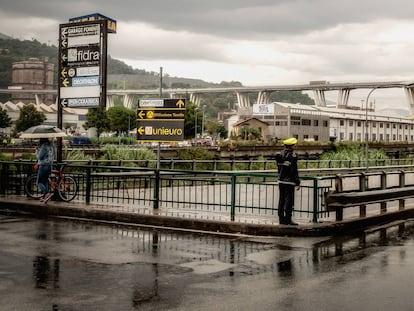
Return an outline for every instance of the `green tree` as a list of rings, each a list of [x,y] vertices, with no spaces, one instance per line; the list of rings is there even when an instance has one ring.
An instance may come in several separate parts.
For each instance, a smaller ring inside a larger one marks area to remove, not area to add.
[[[207,120],[206,123],[206,131],[212,135],[213,136],[224,138],[226,138],[228,134],[228,132],[225,128],[224,126],[221,122],[214,120]]]
[[[46,116],[41,112],[37,111],[34,105],[30,104],[22,107],[20,111],[19,118],[16,120],[15,125],[15,129],[17,133],[25,130],[33,126],[39,125],[43,123],[46,119]]]
[[[109,121],[109,127],[111,131],[117,131],[118,133],[127,132],[131,129],[135,127],[136,114],[134,110],[127,108],[123,106],[116,106],[108,109],[106,113]]]
[[[245,140],[261,139],[261,134],[259,130],[246,126],[245,126],[240,129],[240,132],[238,136],[240,139]]]
[[[10,127],[12,123],[11,119],[8,115],[6,110],[0,107],[0,128],[3,128]]]
[[[105,131],[109,130],[109,120],[107,116],[105,108],[90,108],[91,109],[88,109],[87,117],[86,115],[87,120],[83,126],[86,130],[87,129],[95,127],[96,128],[98,137]]]
[[[199,134],[201,133],[202,117],[202,113],[198,107],[194,104],[188,101],[187,100],[186,106],[186,110],[184,124],[184,138],[187,139],[194,138],[195,134],[195,127],[197,123],[197,133]]]

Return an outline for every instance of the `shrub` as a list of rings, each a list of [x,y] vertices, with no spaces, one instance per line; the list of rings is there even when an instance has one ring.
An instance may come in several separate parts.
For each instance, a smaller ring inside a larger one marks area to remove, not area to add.
[[[103,156],[99,159],[104,160],[108,160],[119,161],[124,160],[129,161],[122,164],[125,166],[146,166],[146,161],[151,160],[156,160],[156,154],[152,150],[145,148],[130,148],[117,145],[106,145],[102,147]],[[155,163],[151,162],[149,167],[155,167]]]

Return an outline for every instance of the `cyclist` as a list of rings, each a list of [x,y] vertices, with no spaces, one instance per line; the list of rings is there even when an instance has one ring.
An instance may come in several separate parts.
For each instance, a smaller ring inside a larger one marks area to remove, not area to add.
[[[52,167],[53,162],[55,159],[56,152],[54,147],[47,138],[40,138],[39,144],[40,145],[36,152],[37,162],[39,166],[37,178],[37,182],[38,186],[42,193],[40,200],[43,202],[47,202],[51,197],[54,193],[48,191],[48,179],[51,173]]]

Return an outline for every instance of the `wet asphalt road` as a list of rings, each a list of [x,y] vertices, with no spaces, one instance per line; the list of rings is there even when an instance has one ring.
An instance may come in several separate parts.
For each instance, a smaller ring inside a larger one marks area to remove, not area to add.
[[[243,310],[412,310],[414,279],[414,224],[409,222],[363,235],[331,240],[327,238],[262,238],[228,237],[171,232],[114,225],[102,225],[73,221],[32,219],[0,215],[0,310]]]

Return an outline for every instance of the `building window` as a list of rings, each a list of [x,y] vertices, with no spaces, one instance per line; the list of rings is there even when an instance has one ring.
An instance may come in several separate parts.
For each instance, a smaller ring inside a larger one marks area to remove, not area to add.
[[[302,125],[306,126],[310,126],[311,124],[311,120],[309,119],[302,119]]]
[[[340,141],[343,141],[345,136],[343,132],[340,132]]]
[[[349,133],[349,141],[353,141],[353,133]]]
[[[389,142],[390,140],[390,134],[386,134],[386,141]]]
[[[384,137],[383,138],[383,134],[380,134],[379,136],[379,140],[382,141]]]
[[[318,135],[314,135],[314,140],[317,141],[318,141],[319,137],[318,139]]]
[[[389,129],[390,128],[390,124],[388,123],[386,123],[386,128]]]
[[[396,129],[396,124],[394,122],[392,125],[393,130],[394,129]]]
[[[328,121],[326,120],[323,121],[323,126],[326,127],[330,126],[329,125]]]
[[[358,121],[357,123],[357,127],[361,127],[361,121]]]
[[[372,127],[375,128],[376,128],[376,124],[377,126],[376,122],[372,122]]]
[[[357,133],[357,141],[361,141],[361,133]]]
[[[349,122],[349,126],[353,126],[353,121],[350,120]]]
[[[376,141],[376,135],[374,132],[372,135],[372,140],[375,141]]]
[[[383,128],[383,123],[382,122],[379,124],[380,128]]]
[[[345,124],[344,120],[340,120],[340,126],[344,126],[344,122]]]
[[[319,126],[319,120],[313,120],[313,125],[315,126]]]

